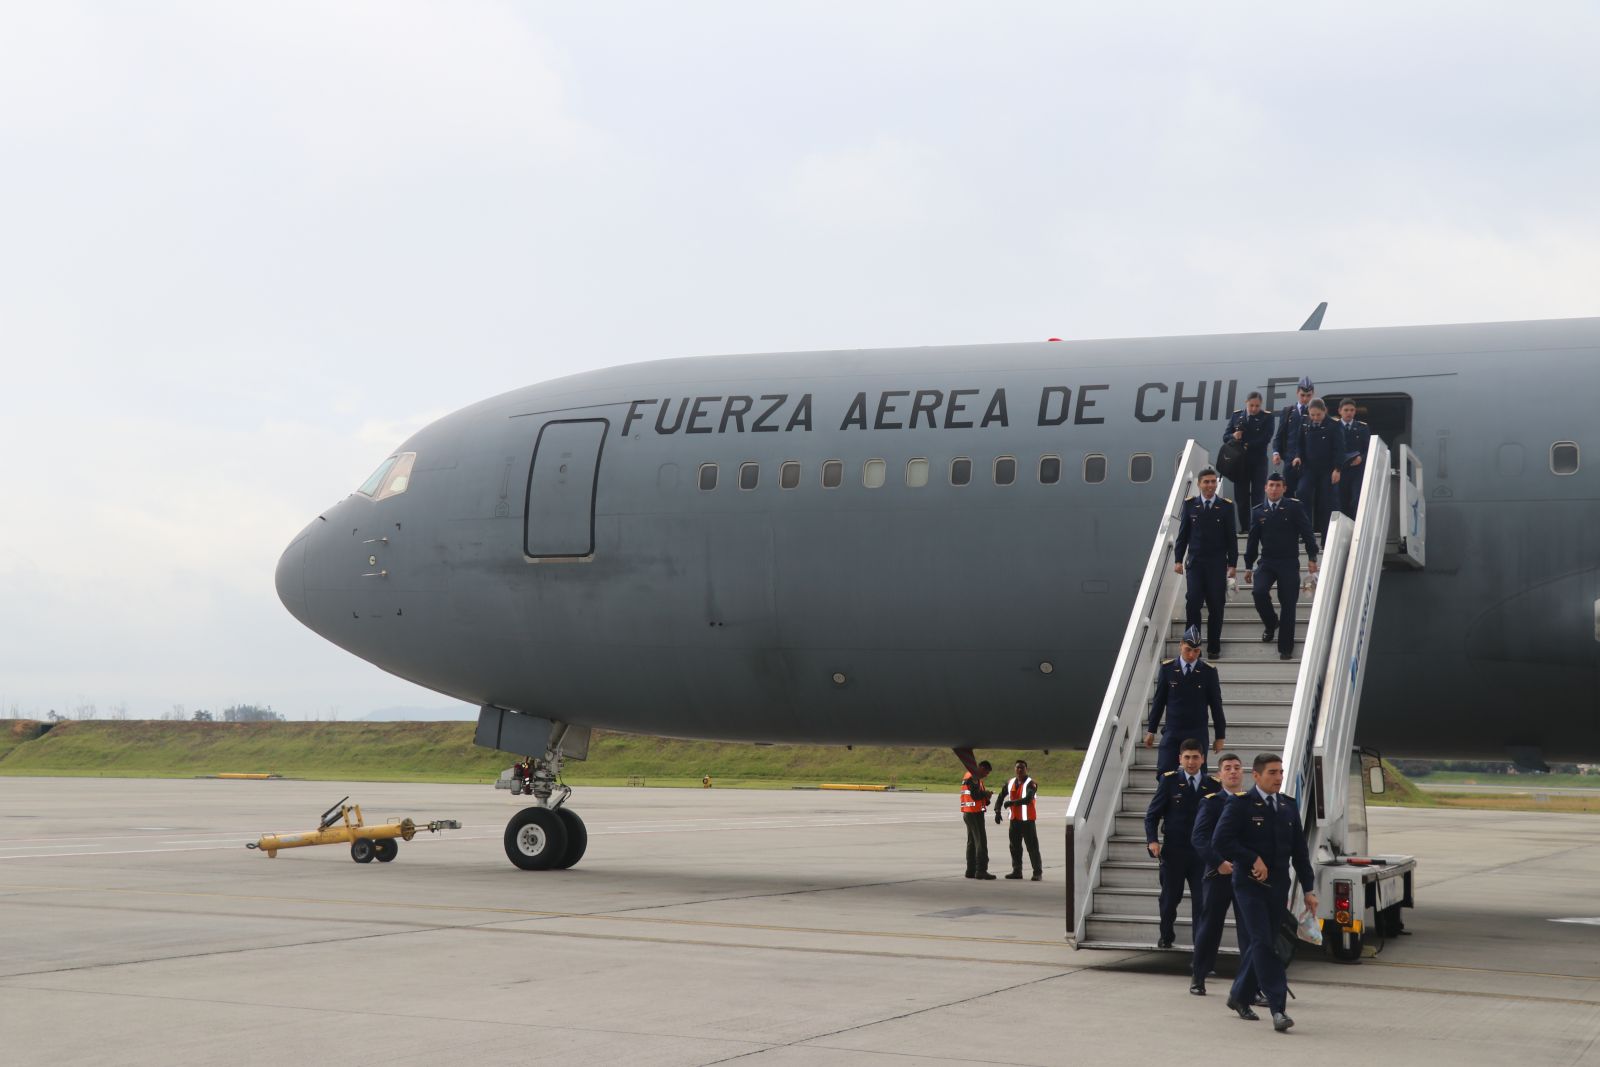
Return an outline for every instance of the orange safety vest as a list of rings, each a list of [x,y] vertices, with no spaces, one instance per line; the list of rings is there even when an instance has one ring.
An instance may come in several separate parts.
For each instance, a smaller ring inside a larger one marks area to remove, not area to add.
[[[1029,798],[1026,803],[1018,803],[1007,809],[1010,813],[1012,820],[1021,821],[1036,821],[1037,817],[1035,798]],[[1007,782],[1007,798],[1012,801],[1021,801],[1028,785],[1033,783],[1031,777],[1018,779],[1014,777]]]
[[[974,780],[972,772],[966,772],[963,777],[960,799],[961,810],[962,814],[981,813],[986,810],[986,804],[977,800],[972,793],[971,786]],[[978,787],[981,792],[983,784],[981,779],[976,779]]]

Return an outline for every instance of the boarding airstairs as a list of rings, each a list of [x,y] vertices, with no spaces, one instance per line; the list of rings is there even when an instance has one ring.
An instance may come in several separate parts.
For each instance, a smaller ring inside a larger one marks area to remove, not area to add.
[[[1247,771],[1258,752],[1280,753],[1285,761],[1285,792],[1300,799],[1314,859],[1324,862],[1350,851],[1346,840],[1364,842],[1364,821],[1358,812],[1359,833],[1347,836],[1347,808],[1363,798],[1350,796],[1349,763],[1360,699],[1372,613],[1384,564],[1421,567],[1426,530],[1420,464],[1407,446],[1400,446],[1398,470],[1390,470],[1390,449],[1374,435],[1363,466],[1388,477],[1365,477],[1355,522],[1337,513],[1329,524],[1314,585],[1301,589],[1293,660],[1280,661],[1276,645],[1260,642],[1262,628],[1247,586],[1242,583],[1245,536],[1241,530],[1238,587],[1229,591],[1219,660],[1229,750],[1241,755]],[[1191,439],[1181,458],[1067,814],[1066,937],[1076,947],[1154,949],[1158,939],[1159,869],[1146,850],[1142,819],[1156,787],[1156,751],[1141,744],[1159,663],[1175,656],[1183,628],[1185,579],[1173,571],[1173,555],[1182,506],[1210,456]],[[1188,900],[1177,909],[1177,949],[1187,951],[1193,942]],[[1223,937],[1224,952],[1235,951],[1232,935]],[[1215,754],[1207,753],[1207,766],[1215,772]]]

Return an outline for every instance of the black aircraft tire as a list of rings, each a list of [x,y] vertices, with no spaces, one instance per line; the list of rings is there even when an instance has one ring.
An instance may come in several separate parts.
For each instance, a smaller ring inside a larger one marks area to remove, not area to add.
[[[565,807],[557,809],[557,814],[561,817],[567,832],[567,842],[565,851],[560,861],[554,865],[554,869],[568,869],[576,865],[586,852],[588,837],[585,825],[579,814]]]
[[[541,807],[529,807],[519,812],[509,821],[504,834],[504,845],[507,856],[514,865],[523,870],[545,870],[557,867],[567,851],[568,834],[565,821],[554,811]]]
[[[373,860],[375,851],[373,841],[365,838],[357,838],[352,842],[350,850],[352,859],[358,863],[369,863]]]
[[[395,839],[381,839],[373,842],[374,857],[378,862],[387,863],[392,861],[397,857],[399,841]]]

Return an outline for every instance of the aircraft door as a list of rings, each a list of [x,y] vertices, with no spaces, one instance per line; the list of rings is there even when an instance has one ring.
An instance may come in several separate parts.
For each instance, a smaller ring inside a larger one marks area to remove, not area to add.
[[[1426,498],[1424,490],[1424,473],[1421,461],[1408,445],[1400,444],[1398,451],[1397,489],[1398,496],[1394,510],[1398,552],[1412,565],[1420,569],[1425,565],[1426,551]]]
[[[599,466],[609,422],[603,419],[546,422],[536,440],[529,476],[525,520],[525,555],[536,558],[585,558],[594,552],[594,508]]]

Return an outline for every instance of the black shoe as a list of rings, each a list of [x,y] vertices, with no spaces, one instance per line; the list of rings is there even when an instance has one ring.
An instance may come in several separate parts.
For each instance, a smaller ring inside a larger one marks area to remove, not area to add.
[[[1031,881],[1042,881],[1042,871],[1036,870],[1032,872]]]
[[[1292,652],[1279,652],[1279,659],[1285,661],[1291,660],[1293,656]]]
[[[1294,1021],[1285,1012],[1272,1012],[1272,1019],[1274,1030],[1280,1033],[1285,1032],[1294,1025]]]
[[[1266,1007],[1270,1007],[1270,1002],[1264,993],[1258,992],[1251,1002],[1253,1006]]]
[[[1221,655],[1221,646],[1213,648],[1208,648],[1206,654],[1207,658],[1214,660],[1220,659]]]
[[[1157,949],[1168,949],[1173,947],[1174,943],[1174,937],[1163,936],[1158,939]]]
[[[1192,995],[1203,996],[1207,995],[1204,979],[1194,979],[1189,987],[1189,991]]]
[[[1008,880],[1019,880],[1023,878],[1023,876],[1020,870],[1015,870],[1004,877]]]
[[[972,879],[976,877],[976,873],[972,871],[968,871],[964,873],[964,877],[968,879]]]
[[[1235,1012],[1240,1018],[1249,1021],[1256,1021],[1260,1018],[1248,1005],[1240,1003],[1230,998],[1225,1002],[1228,1009]]]
[[[1264,629],[1261,639],[1261,643],[1271,643],[1275,640],[1276,632],[1275,626]]]
[[[979,880],[996,880],[996,876],[986,871],[976,874],[974,877]]]

